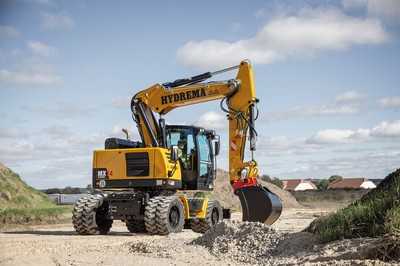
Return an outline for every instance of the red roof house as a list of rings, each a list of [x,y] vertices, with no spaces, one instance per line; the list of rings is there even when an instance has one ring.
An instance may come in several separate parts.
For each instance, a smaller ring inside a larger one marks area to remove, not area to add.
[[[314,183],[309,180],[299,179],[290,179],[286,180],[282,180],[283,184],[283,189],[290,191],[296,191],[313,190],[317,189],[317,188]]]
[[[371,181],[365,178],[342,178],[344,179],[334,181],[328,185],[328,189],[371,189],[376,187],[376,185]]]

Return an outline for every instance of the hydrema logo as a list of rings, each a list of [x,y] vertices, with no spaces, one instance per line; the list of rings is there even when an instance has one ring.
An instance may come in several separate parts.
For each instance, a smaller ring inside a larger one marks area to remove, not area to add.
[[[176,102],[184,101],[192,99],[206,96],[205,90],[204,88],[200,88],[195,90],[191,90],[184,92],[176,93],[164,96],[161,96],[161,103],[162,105]]]

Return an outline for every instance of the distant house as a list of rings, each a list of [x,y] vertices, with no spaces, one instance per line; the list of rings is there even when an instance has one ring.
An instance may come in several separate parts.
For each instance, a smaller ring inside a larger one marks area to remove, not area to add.
[[[287,180],[282,180],[283,185],[283,189],[290,191],[297,191],[312,190],[316,190],[317,188],[315,184],[309,180],[299,179],[291,179]]]
[[[328,185],[328,189],[371,189],[376,188],[376,185],[371,181],[366,178],[342,178],[344,179],[334,181]]]

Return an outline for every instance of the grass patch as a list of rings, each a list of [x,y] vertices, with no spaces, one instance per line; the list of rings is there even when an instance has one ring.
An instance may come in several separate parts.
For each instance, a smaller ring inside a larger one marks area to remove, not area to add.
[[[0,209],[0,225],[13,224],[31,224],[45,222],[55,222],[61,219],[65,213],[71,213],[71,206],[55,206],[57,207],[43,208],[10,208]]]
[[[0,227],[5,227],[11,224],[24,224],[47,223],[57,222],[66,217],[66,212],[71,213],[72,206],[56,206],[47,196],[47,195],[29,186],[21,179],[19,175],[15,173],[10,169],[0,164]]]
[[[345,238],[370,237],[374,237],[397,232],[400,228],[400,168],[389,175],[381,182],[377,188],[371,191],[355,202],[331,215],[315,220],[306,230],[317,235],[322,243]]]

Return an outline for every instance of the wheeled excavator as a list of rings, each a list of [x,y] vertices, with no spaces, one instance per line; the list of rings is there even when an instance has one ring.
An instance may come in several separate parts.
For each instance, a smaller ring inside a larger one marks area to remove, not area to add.
[[[188,196],[189,192],[213,190],[216,173],[216,158],[220,151],[220,138],[215,131],[200,127],[183,125],[167,125],[164,116],[174,109],[215,100],[220,100],[221,109],[226,113],[229,124],[229,181],[235,195],[240,198],[243,220],[271,224],[279,218],[282,208],[281,202],[277,196],[257,181],[258,168],[253,156],[256,149],[256,136],[255,121],[258,115],[256,95],[252,67],[248,61],[243,61],[238,65],[214,72],[208,72],[188,78],[179,79],[172,82],[158,83],[135,94],[131,101],[132,117],[137,126],[142,141],[118,138],[108,138],[105,142],[105,149],[93,151],[93,172],[92,181],[93,193],[78,200],[73,209],[73,225],[78,234],[108,234],[114,220],[124,221],[129,231],[135,233],[166,234],[180,232],[184,228],[189,228],[196,232],[203,233],[214,226],[223,219],[230,219],[230,209],[224,209],[218,201],[205,197]],[[205,82],[216,75],[238,69],[235,79]],[[247,139],[252,159],[245,162],[244,155]]]

